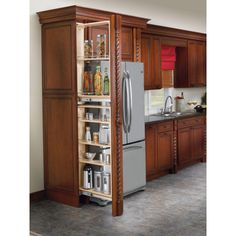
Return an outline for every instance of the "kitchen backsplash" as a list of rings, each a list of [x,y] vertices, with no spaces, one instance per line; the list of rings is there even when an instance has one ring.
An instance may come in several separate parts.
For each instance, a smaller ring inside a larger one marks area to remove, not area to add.
[[[185,110],[193,109],[193,105],[190,106],[186,103],[189,101],[196,101],[197,105],[202,103],[201,102],[201,98],[204,94],[206,92],[206,88],[205,87],[202,87],[198,88],[167,88],[156,90],[146,90],[144,95],[145,103],[145,115],[153,114],[161,111],[159,110],[164,107],[165,98],[169,95],[172,96],[173,100],[173,110],[175,110],[175,99],[173,99],[177,96],[181,96],[181,92],[183,92],[185,100]]]

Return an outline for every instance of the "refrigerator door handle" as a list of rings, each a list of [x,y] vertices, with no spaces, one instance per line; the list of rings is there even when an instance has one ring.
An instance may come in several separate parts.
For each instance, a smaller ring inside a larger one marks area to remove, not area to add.
[[[131,129],[132,119],[132,109],[133,105],[132,100],[132,85],[130,76],[129,72],[127,72],[128,86],[129,90],[128,88],[129,94],[129,107],[128,111],[129,109],[128,118],[128,131],[129,133]]]
[[[123,113],[122,111],[123,125],[124,131],[127,135],[128,131],[128,104],[127,106],[128,100],[127,102],[128,96],[128,92],[127,88],[128,90],[127,83],[127,74],[124,70],[123,75],[122,85],[123,101]]]

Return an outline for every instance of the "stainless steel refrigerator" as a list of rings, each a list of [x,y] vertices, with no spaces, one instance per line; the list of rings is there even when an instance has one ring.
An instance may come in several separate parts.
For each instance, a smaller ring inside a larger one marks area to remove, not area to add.
[[[123,190],[124,196],[129,194],[140,190],[145,188],[146,182],[145,150],[145,138],[144,115],[144,74],[143,63],[133,62],[122,62],[121,66],[123,79],[122,77],[123,106]]]

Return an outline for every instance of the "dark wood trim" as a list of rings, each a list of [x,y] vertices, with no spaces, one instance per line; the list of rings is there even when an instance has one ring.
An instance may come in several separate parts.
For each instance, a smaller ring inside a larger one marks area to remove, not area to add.
[[[64,7],[40,12],[36,13],[39,15],[41,24],[56,22],[63,21],[71,20],[79,22],[83,22],[88,20],[89,18],[89,21],[109,20],[112,15],[117,14],[121,15],[122,17],[122,25],[125,26],[144,28],[146,28],[147,23],[150,19],[139,17],[122,14],[116,12],[112,12],[101,10],[83,7],[78,6],[74,5],[75,6]]]
[[[40,190],[42,191],[38,191],[36,192],[30,193],[30,202],[37,202],[48,199],[46,197],[46,190]]]
[[[147,28],[142,30],[142,32],[154,34],[157,34],[158,36],[179,38],[184,39],[189,39],[202,41],[206,41],[206,34],[204,33],[195,32],[191,31],[178,29],[174,28],[161,26],[157,25],[147,24]]]
[[[120,43],[121,35],[121,16],[113,15],[111,18],[111,29],[116,29],[111,31],[111,55],[115,55],[111,59],[111,66],[112,78],[111,85],[112,117],[112,124],[111,122],[112,130],[112,163],[112,216],[119,216],[123,214],[123,162],[122,129],[122,98],[121,63],[121,41]]]
[[[178,128],[177,124],[177,120],[174,120],[173,123],[173,169],[172,173],[177,173],[177,126]]]

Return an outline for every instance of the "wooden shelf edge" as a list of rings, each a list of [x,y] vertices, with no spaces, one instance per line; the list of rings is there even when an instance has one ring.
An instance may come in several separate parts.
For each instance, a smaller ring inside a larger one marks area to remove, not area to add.
[[[85,189],[81,187],[78,189],[83,192],[91,193],[93,197],[94,196],[98,196],[102,198],[104,198],[108,200],[112,200],[112,196],[110,194],[106,194],[101,192],[98,192],[92,189]]]
[[[104,124],[110,125],[110,120],[108,121],[103,121],[95,119],[91,120],[83,119],[79,119],[79,123],[80,122],[95,123]]]
[[[101,166],[110,166],[108,167],[112,166],[110,164],[106,164],[102,162],[101,162],[98,160],[90,160],[92,161],[80,158],[79,161],[81,163],[89,164]]]
[[[111,145],[96,143],[92,142],[88,142],[84,140],[79,140],[79,144],[89,145],[101,147],[109,147],[110,149]]]

